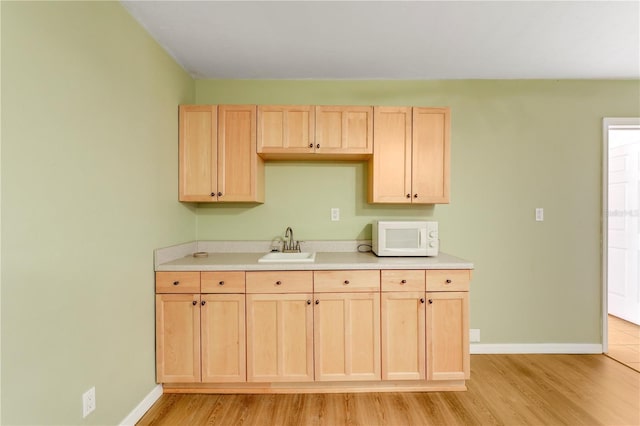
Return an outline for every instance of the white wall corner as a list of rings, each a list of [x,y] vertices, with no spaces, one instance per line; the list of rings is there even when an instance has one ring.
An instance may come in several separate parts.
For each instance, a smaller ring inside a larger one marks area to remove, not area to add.
[[[473,354],[603,354],[603,344],[579,343],[541,343],[539,344],[470,344],[470,353]]]
[[[159,384],[152,389],[150,393],[146,395],[140,403],[120,422],[120,426],[134,426],[144,415],[158,399],[162,396],[163,392],[163,386]]]

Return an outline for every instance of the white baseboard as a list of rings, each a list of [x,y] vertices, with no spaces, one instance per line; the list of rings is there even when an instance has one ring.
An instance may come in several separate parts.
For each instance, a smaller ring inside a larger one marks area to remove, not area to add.
[[[134,409],[134,410],[121,421],[120,426],[134,426],[144,415],[155,402],[161,397],[163,393],[163,386],[159,384],[153,388],[151,392],[145,396],[145,397]]]
[[[552,343],[530,344],[486,344],[472,343],[470,346],[470,353],[473,354],[603,354],[603,348],[602,344],[576,343],[578,344]]]

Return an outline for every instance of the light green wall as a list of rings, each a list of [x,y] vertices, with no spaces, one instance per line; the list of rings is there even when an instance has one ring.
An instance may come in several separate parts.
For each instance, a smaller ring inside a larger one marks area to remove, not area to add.
[[[177,104],[194,102],[195,83],[151,38],[117,2],[2,2],[2,153],[1,157],[2,331],[2,424],[59,425],[93,424],[116,425],[155,387],[153,248],[195,239],[195,208],[177,202]],[[96,385],[98,410],[82,420],[81,393]]]
[[[196,80],[197,103],[322,104],[451,106],[452,146],[451,204],[432,207],[408,207],[371,205],[366,203],[366,163],[266,163],[266,203],[256,206],[199,206],[198,211],[198,239],[269,239],[282,234],[291,225],[299,239],[349,239],[370,237],[370,222],[375,218],[405,218],[418,216],[439,221],[442,251],[474,261],[475,268],[471,294],[471,327],[481,329],[482,343],[601,343],[601,209],[602,117],[612,116],[640,116],[640,81],[232,81]],[[341,222],[330,222],[330,207],[341,207]],[[545,222],[534,222],[534,208],[545,208]]]

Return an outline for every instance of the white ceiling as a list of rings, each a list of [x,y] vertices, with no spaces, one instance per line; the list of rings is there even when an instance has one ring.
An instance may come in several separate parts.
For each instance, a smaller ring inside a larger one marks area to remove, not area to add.
[[[121,1],[135,18],[194,78],[201,79],[595,79],[640,79],[640,1],[377,1],[162,1]]]

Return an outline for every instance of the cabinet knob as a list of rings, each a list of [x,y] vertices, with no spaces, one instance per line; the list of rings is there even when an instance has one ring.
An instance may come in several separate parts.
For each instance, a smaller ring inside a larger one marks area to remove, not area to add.
[[[224,281],[220,281],[219,284],[221,286],[225,285],[224,284]]]
[[[404,279],[402,280],[401,281],[402,286],[403,285],[406,284],[407,281]]]
[[[215,192],[211,192],[210,196],[211,195],[213,197],[217,196],[216,195],[216,193]]]
[[[317,144],[316,147],[317,148],[319,149],[320,148],[320,144]]]
[[[319,304],[319,300],[316,300],[315,303],[317,306]]]
[[[197,301],[193,300],[195,301],[192,301],[192,305],[195,306],[197,305]]]
[[[206,301],[202,301],[201,304],[203,307],[206,303]]]
[[[430,298],[428,302],[430,303],[428,304],[433,304],[433,300],[431,299]]]
[[[423,305],[425,303],[425,299],[424,298],[420,298],[420,301]]]
[[[180,282],[178,281],[174,281],[173,284],[175,286],[179,285]]]
[[[451,284],[452,282],[452,280],[450,279],[446,279],[446,284]]]
[[[412,195],[408,194],[407,193],[406,198],[411,198],[411,196]]]
[[[217,194],[219,197],[223,195],[222,192],[218,192]]]
[[[308,306],[309,305],[311,304],[311,300],[307,300],[306,302]]]
[[[276,281],[276,283],[275,284],[279,286],[280,285],[283,283],[280,281]]]
[[[313,144],[311,142],[309,145],[309,148],[313,148]]]
[[[346,285],[348,285],[350,283],[349,280],[345,280],[344,283]]]
[[[418,194],[414,194],[414,198],[418,198]]]

